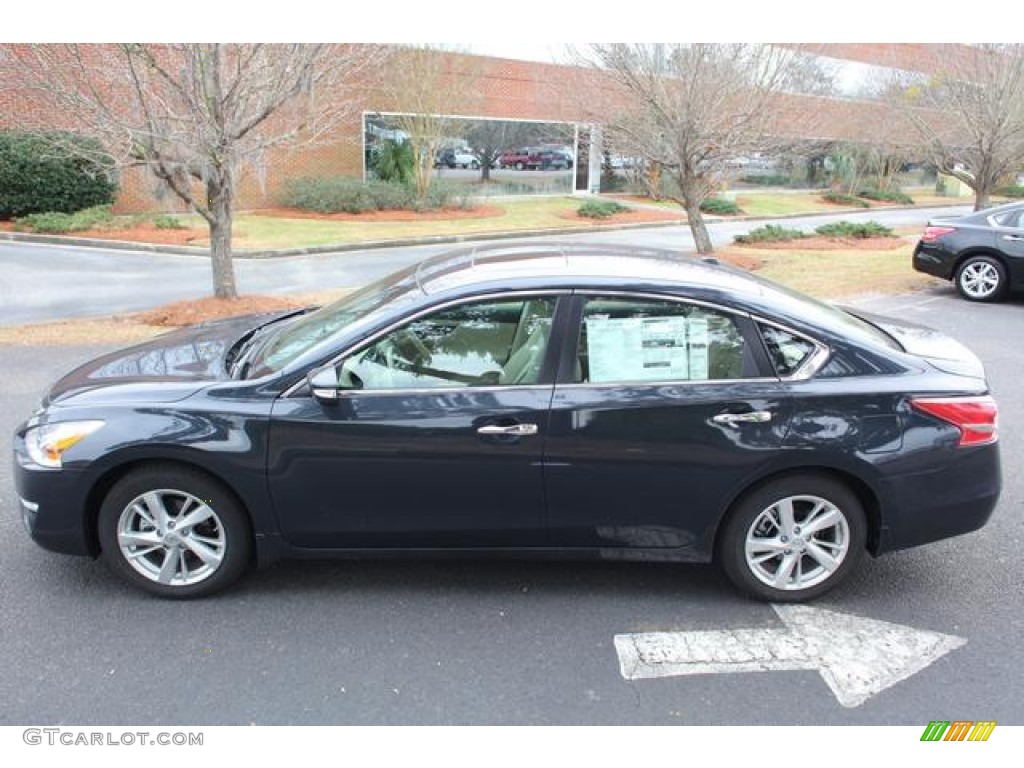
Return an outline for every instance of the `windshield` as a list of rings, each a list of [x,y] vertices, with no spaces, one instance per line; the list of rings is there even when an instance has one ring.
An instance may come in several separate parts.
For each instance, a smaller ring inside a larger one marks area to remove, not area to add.
[[[413,267],[375,282],[334,303],[301,317],[277,330],[253,356],[250,368],[252,377],[256,377],[279,371],[293,361],[354,323],[367,318],[384,308],[409,301],[422,294],[415,278],[417,268]]]

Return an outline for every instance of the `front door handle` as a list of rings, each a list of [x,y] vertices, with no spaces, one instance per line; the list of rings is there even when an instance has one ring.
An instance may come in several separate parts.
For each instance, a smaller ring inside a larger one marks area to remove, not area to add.
[[[483,435],[518,436],[525,436],[536,435],[538,432],[538,425],[530,423],[520,423],[506,426],[492,424],[479,427],[477,433]]]
[[[735,426],[742,423],[766,423],[771,421],[773,414],[769,411],[752,411],[741,413],[722,413],[712,417],[712,421],[717,424],[728,426]]]
[[[1002,239],[1009,241],[1024,241],[1024,237],[1020,236],[1012,235],[1004,235]]]

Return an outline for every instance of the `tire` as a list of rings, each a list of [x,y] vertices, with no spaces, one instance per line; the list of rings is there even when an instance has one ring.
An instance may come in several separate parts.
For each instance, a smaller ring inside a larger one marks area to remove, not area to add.
[[[848,487],[827,477],[806,474],[783,477],[759,487],[739,499],[730,511],[718,538],[717,559],[729,579],[744,592],[763,600],[774,602],[796,602],[816,598],[838,585],[854,570],[865,550],[867,527],[863,506]],[[823,527],[808,535],[807,524],[815,517]],[[792,525],[785,520],[787,507],[791,511]]]
[[[249,519],[237,499],[218,482],[198,470],[174,465],[151,465],[131,472],[115,484],[103,501],[97,523],[102,559],[113,572],[131,584],[156,596],[167,598],[194,598],[210,595],[234,583],[248,567],[252,551],[252,533]],[[184,527],[179,524],[187,517],[193,523]]]
[[[520,171],[525,169],[524,168],[524,164],[521,162],[516,162],[515,165],[515,169]]]
[[[474,162],[470,164],[470,168],[473,170],[478,170],[480,166],[478,162]]]
[[[974,256],[968,258],[959,266],[955,278],[956,288],[961,297],[969,301],[982,302],[992,302],[1000,300],[1005,296],[1008,286],[1008,278],[1006,268],[998,259],[988,256]]]

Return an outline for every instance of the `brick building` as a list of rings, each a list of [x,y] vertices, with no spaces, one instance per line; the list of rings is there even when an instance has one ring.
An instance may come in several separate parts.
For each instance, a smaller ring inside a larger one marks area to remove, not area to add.
[[[583,70],[571,66],[462,54],[448,54],[451,92],[446,103],[449,114],[470,117],[590,124],[594,119],[583,96]],[[240,180],[238,204],[242,209],[272,206],[282,183],[291,178],[313,175],[361,177],[364,172],[364,116],[393,111],[397,105],[378,71],[360,91],[360,99],[352,120],[337,129],[328,143],[300,149],[277,149],[270,152],[261,175],[249,174]],[[962,46],[930,44],[827,44],[814,47],[815,53],[828,61],[889,70],[932,73]],[[29,89],[3,54],[16,46],[0,44],[0,129],[76,128],[73,117],[55,108],[45,97]],[[880,105],[848,97],[819,99],[813,108],[819,117],[809,138],[831,140],[852,139],[866,126],[877,125],[882,118]],[[163,209],[180,211],[180,203],[170,195],[157,196],[157,182],[144,171],[130,168],[123,173],[117,208],[122,211]],[[102,55],[102,46],[90,46],[94,55]],[[797,125],[788,128],[798,134],[804,127]]]

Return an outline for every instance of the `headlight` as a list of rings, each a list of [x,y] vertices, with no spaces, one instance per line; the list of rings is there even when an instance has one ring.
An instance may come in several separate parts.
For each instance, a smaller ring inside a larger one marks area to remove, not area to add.
[[[80,441],[103,426],[104,422],[99,420],[64,422],[47,424],[31,428],[25,434],[26,451],[34,462],[44,467],[57,468],[62,467],[62,458],[65,452]]]

